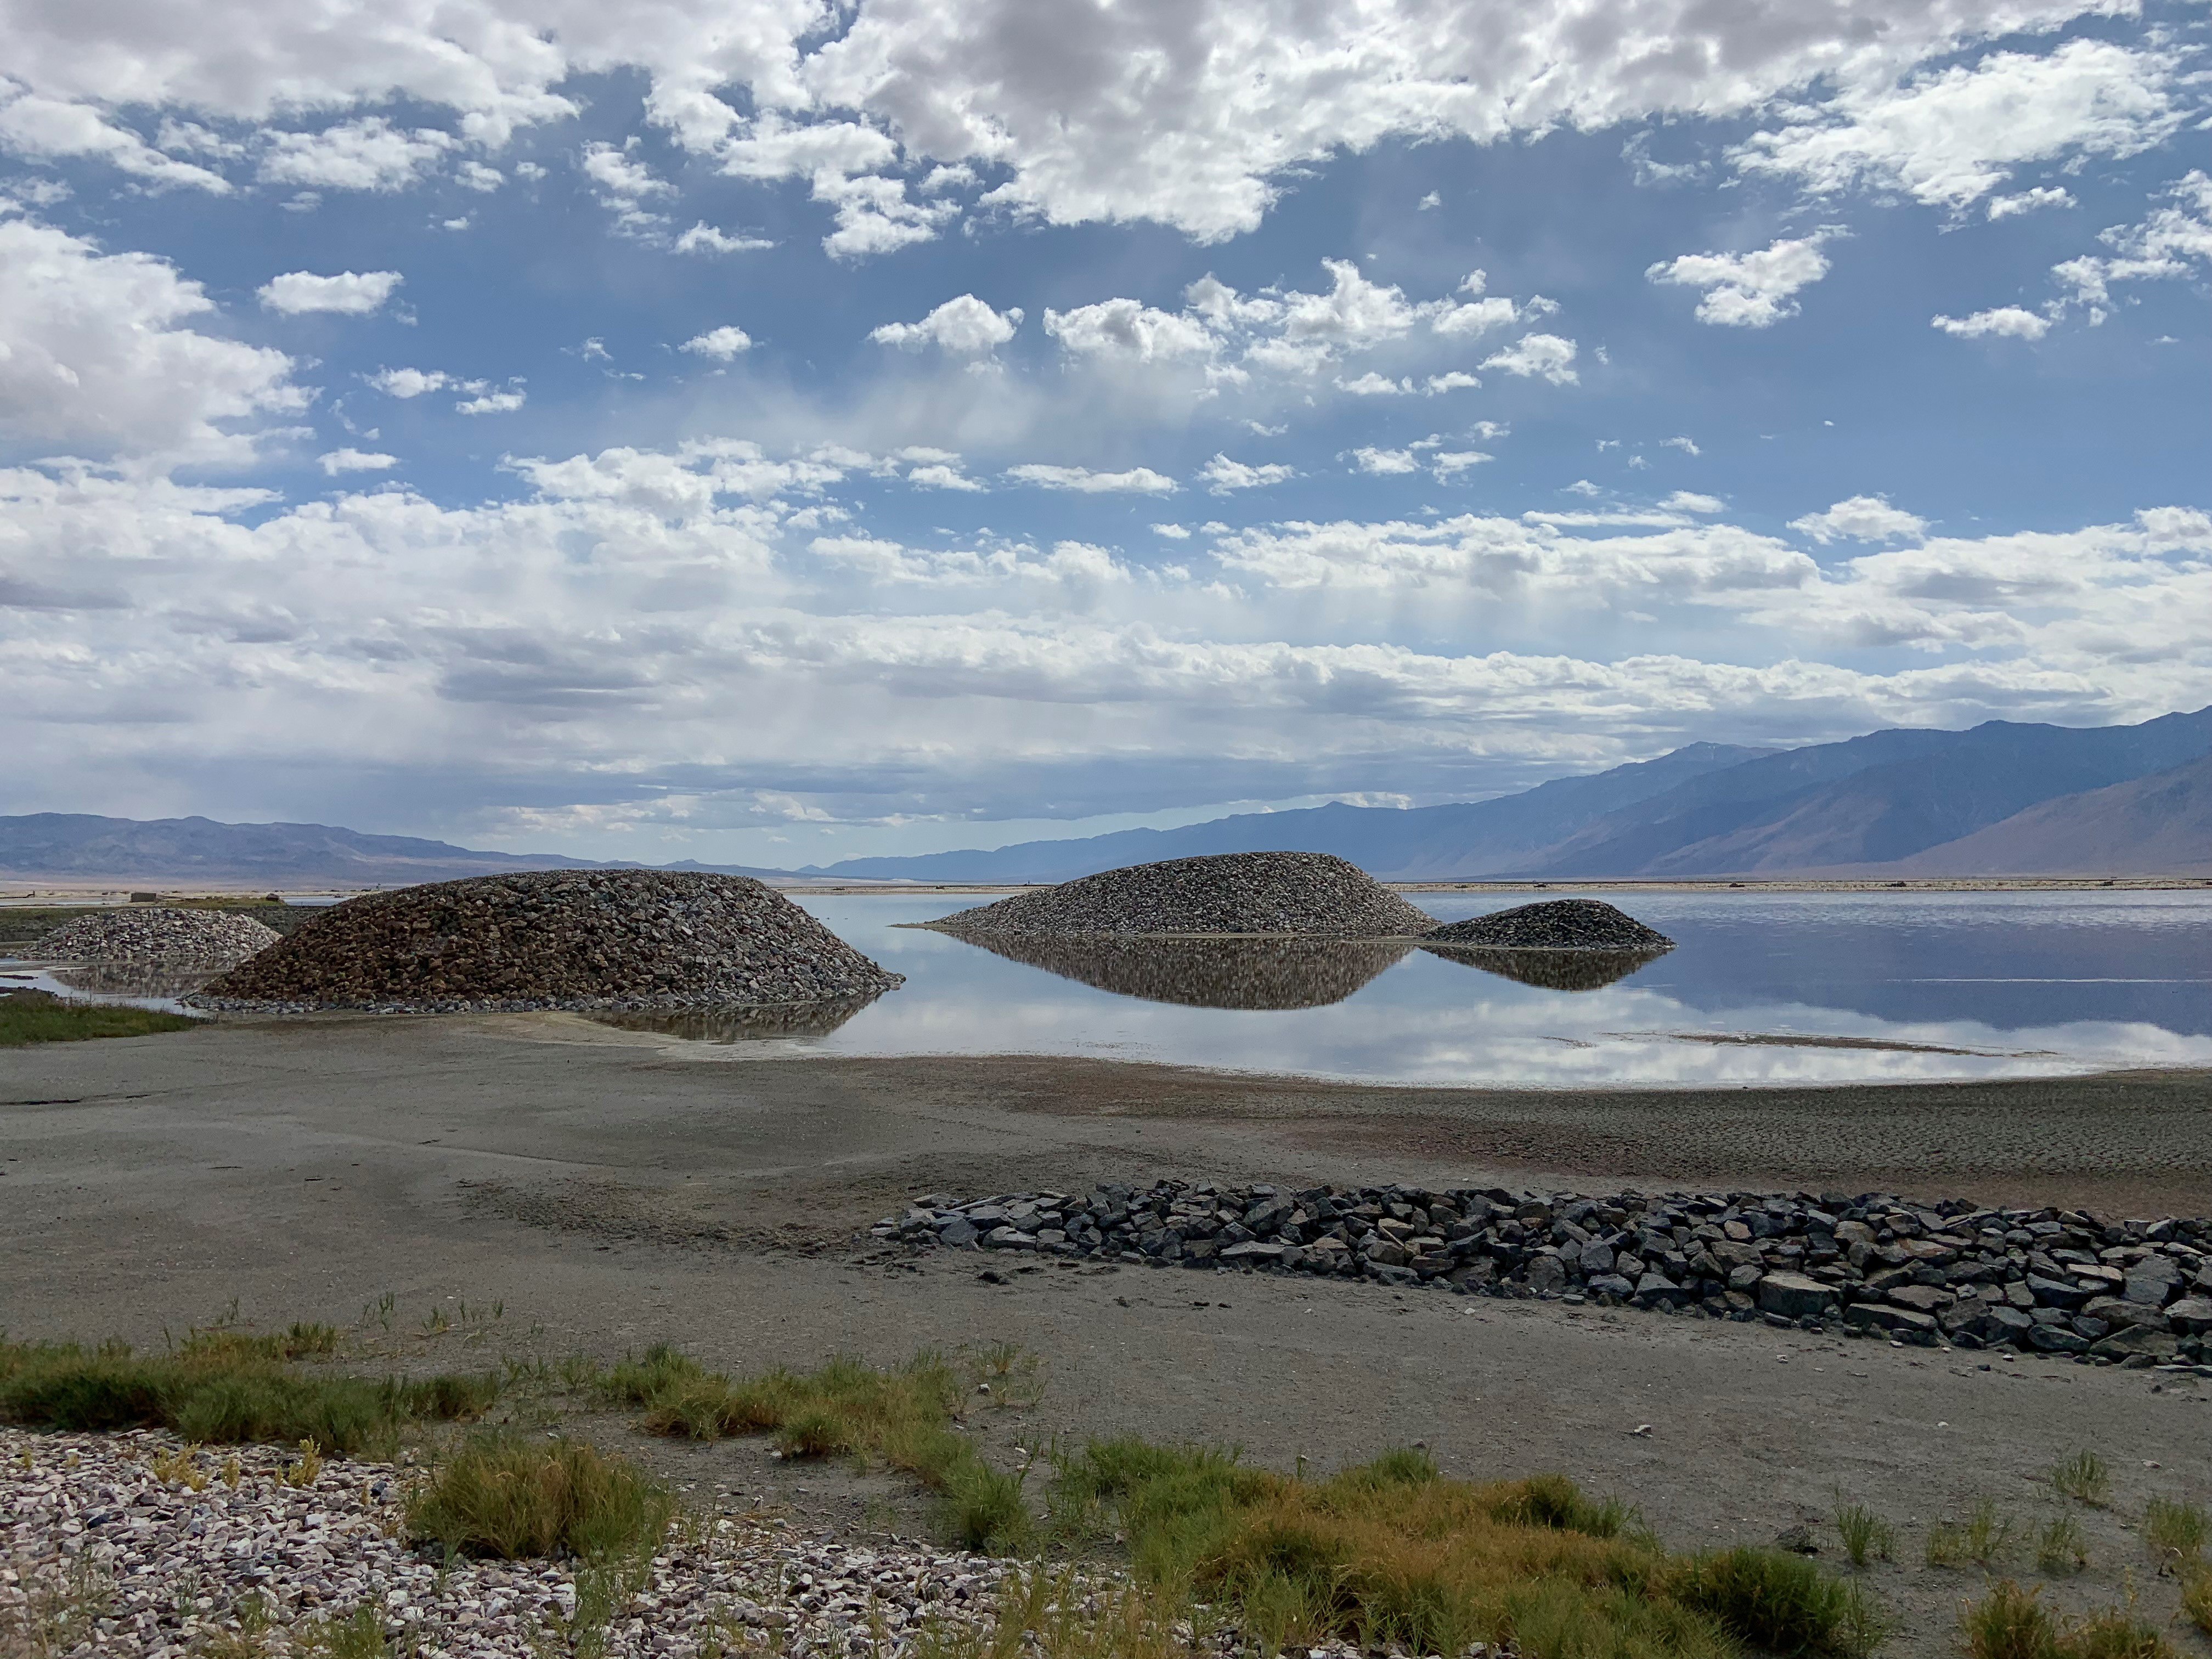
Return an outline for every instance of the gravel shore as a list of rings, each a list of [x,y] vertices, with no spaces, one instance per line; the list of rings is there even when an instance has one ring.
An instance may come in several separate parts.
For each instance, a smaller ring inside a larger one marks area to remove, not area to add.
[[[272,1659],[299,1652],[367,1608],[382,1636],[422,1659],[528,1659],[570,1650],[579,1600],[577,1561],[441,1561],[405,1541],[404,1500],[419,1470],[333,1459],[310,1474],[296,1454],[264,1447],[185,1448],[167,1434],[61,1435],[0,1430],[0,1509],[8,1516],[0,1565],[0,1643],[18,1631],[57,1653],[179,1659],[251,1630]],[[793,1658],[906,1656],[931,1626],[941,1638],[989,1627],[1017,1567],[902,1539],[840,1540],[757,1511],[756,1500],[726,1492],[693,1504],[632,1585],[625,1586],[599,1650],[614,1659],[692,1659],[703,1653],[768,1649]],[[1124,1581],[1096,1569],[1079,1585],[1090,1595],[1111,1595]]]

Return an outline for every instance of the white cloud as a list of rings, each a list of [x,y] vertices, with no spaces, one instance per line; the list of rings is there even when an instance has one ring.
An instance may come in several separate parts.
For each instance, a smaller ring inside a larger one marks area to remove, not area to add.
[[[1235,461],[1218,453],[1201,471],[1200,476],[1208,484],[1212,494],[1224,495],[1237,490],[1274,485],[1297,476],[1295,468],[1286,464],[1264,464],[1255,466]]]
[[[276,276],[256,291],[263,307],[283,313],[330,313],[350,315],[370,315],[380,310],[404,280],[399,272],[386,270],[361,273],[347,271],[327,276],[299,270]]]
[[[754,342],[744,330],[733,325],[725,325],[692,337],[681,344],[679,350],[728,362],[750,349]]]
[[[1367,474],[1385,475],[1413,473],[1420,470],[1420,461],[1411,451],[1404,449],[1383,449],[1364,446],[1351,452],[1356,470]]]
[[[1142,467],[1120,471],[1096,471],[1079,466],[1024,464],[1008,469],[1006,476],[1015,481],[1049,489],[1089,494],[1107,493],[1128,493],[1161,495],[1175,493],[1179,488],[1175,480],[1157,471]]]
[[[587,144],[581,154],[580,168],[605,197],[630,205],[648,196],[673,193],[673,186],[656,175],[631,153],[636,142],[633,139],[629,147],[621,147],[602,141]]]
[[[434,129],[401,130],[382,116],[369,116],[313,132],[282,131],[271,134],[256,169],[264,183],[294,185],[315,189],[392,191],[411,185],[456,145],[451,136]]]
[[[1790,520],[1790,526],[1824,544],[1839,538],[1873,542],[1896,539],[1919,539],[1928,529],[1926,520],[1891,505],[1885,496],[1859,495],[1833,504],[1824,511]]]
[[[1986,205],[1986,216],[1992,221],[2015,216],[2045,208],[2070,207],[2076,205],[2075,198],[2063,187],[2039,186],[2012,194],[1990,197]]]
[[[702,221],[676,237],[672,246],[678,252],[716,254],[763,250],[775,246],[773,239],[728,234]]]
[[[1523,377],[1539,376],[1557,386],[1577,382],[1578,374],[1572,366],[1577,354],[1576,342],[1547,333],[1531,333],[1509,348],[1483,361],[1482,367]]]
[[[1218,342],[1197,319],[1144,306],[1133,299],[1116,298],[1063,312],[1048,309],[1043,317],[1043,329],[1068,351],[1096,356],[1120,357],[1139,362],[1209,356],[1218,349]]]
[[[1440,208],[1442,199],[1439,192],[1432,190],[1422,197],[1417,204],[1417,211],[1429,211]]]
[[[1489,296],[1465,303],[1450,304],[1430,316],[1430,326],[1433,332],[1449,337],[1473,338],[1522,320],[1525,316],[1540,316],[1557,307],[1539,299],[1524,308],[1504,296]]]
[[[385,471],[398,465],[398,458],[387,453],[366,452],[352,447],[343,447],[318,456],[318,463],[327,475],[334,477],[343,473]]]
[[[1018,307],[1000,313],[969,292],[942,303],[916,324],[889,323],[873,329],[868,337],[877,343],[906,350],[919,350],[932,343],[951,354],[975,356],[987,356],[1012,338],[1024,314]]]
[[[222,195],[234,188],[221,174],[160,153],[135,134],[110,122],[94,108],[23,92],[0,75],[0,149],[36,161],[72,157],[99,157],[126,173],[157,185],[185,185]]]
[[[1413,390],[1410,381],[1395,380],[1376,372],[1370,371],[1352,380],[1339,379],[1335,383],[1339,390],[1354,396],[1391,396],[1409,394]]]
[[[456,384],[444,371],[424,371],[407,367],[381,369],[364,378],[374,389],[393,398],[409,399]]]
[[[1703,515],[1718,514],[1725,509],[1726,503],[1717,496],[1677,489],[1660,502],[1661,509],[1670,513],[1690,514]]]
[[[1476,465],[1492,461],[1495,458],[1485,451],[1439,451],[1431,453],[1430,459],[1433,472],[1440,481],[1446,481]]]
[[[1647,278],[1655,283],[1691,286],[1705,289],[1695,313],[1699,321],[1722,325],[1765,327],[1798,312],[1793,295],[1826,275],[1831,266],[1820,245],[1835,233],[1824,231],[1808,237],[1780,240],[1764,249],[1741,255],[1697,254],[1657,263],[1647,269]]]
[[[1165,523],[1156,523],[1148,526],[1154,533],[1165,538],[1179,541],[1188,539],[1192,533],[1188,528],[1179,524]]]
[[[2017,307],[2004,307],[1978,312],[1960,319],[1940,314],[1931,319],[1931,325],[1956,337],[1976,338],[1996,337],[2040,339],[2052,325],[2048,318]]]
[[[2186,112],[2172,94],[2180,61],[2172,54],[2081,38],[2039,57],[2002,52],[1905,83],[1848,88],[1820,118],[1755,137],[1734,155],[1746,170],[1789,174],[1818,191],[1832,191],[1862,181],[1904,191],[1923,203],[1960,209],[2003,185],[2014,166],[2071,156],[2124,157],[2157,145],[2179,128]]]
[[[523,407],[526,399],[526,392],[517,390],[485,392],[454,404],[456,412],[471,416],[485,414],[512,412]]]
[[[964,474],[957,464],[933,463],[911,468],[906,475],[907,482],[918,487],[977,493],[984,492],[988,486]]]
[[[1675,448],[1693,458],[1699,456],[1702,453],[1698,446],[1689,436],[1675,436],[1659,440],[1659,447]]]
[[[2114,251],[2114,257],[2083,256],[2053,267],[2054,273],[2069,289],[2069,299],[2092,310],[2092,321],[2100,321],[2113,283],[2150,279],[2171,279],[2190,276],[2200,264],[2212,270],[2212,174],[2195,169],[2161,193],[2176,205],[2159,208],[2137,224],[2108,228],[2100,239]]]
[[[36,447],[33,453],[67,450],[100,459],[165,458],[244,460],[253,452],[250,423],[256,416],[302,409],[308,395],[289,381],[295,363],[283,353],[198,332],[188,323],[216,312],[199,284],[185,279],[167,262],[142,252],[103,253],[94,242],[15,216],[0,216],[0,435]]]
[[[1479,388],[1481,384],[1479,377],[1462,371],[1449,371],[1443,374],[1430,376],[1424,384],[1424,391],[1428,395],[1437,395],[1460,390]]]

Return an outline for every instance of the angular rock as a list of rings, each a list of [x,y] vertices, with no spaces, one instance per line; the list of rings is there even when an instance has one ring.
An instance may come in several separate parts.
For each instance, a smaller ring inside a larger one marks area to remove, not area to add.
[[[2212,1333],[2212,1297],[2193,1296],[2169,1304],[2164,1310],[2171,1328],[2181,1332],[2197,1334]]]
[[[1832,1288],[1801,1274],[1787,1272],[1769,1273],[1757,1283],[1756,1303],[1760,1310],[1791,1319],[1820,1316],[1836,1304],[1836,1295]]]
[[[1893,1335],[1932,1340],[1938,1332],[1937,1322],[1930,1316],[1887,1304],[1854,1303],[1844,1310],[1843,1319],[1847,1325],[1881,1331]]]

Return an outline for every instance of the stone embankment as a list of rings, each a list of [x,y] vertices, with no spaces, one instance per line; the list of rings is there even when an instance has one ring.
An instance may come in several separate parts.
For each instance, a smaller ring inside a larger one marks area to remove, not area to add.
[[[0,1651],[162,1659],[248,1651],[274,1658],[373,1651],[508,1659],[592,1650],[611,1659],[699,1659],[714,1653],[777,1652],[795,1659],[897,1659],[956,1646],[969,1632],[980,1649],[1003,1596],[1023,1583],[1018,1566],[898,1540],[858,1541],[811,1534],[730,1492],[673,1528],[641,1579],[597,1630],[577,1624],[579,1561],[438,1561],[405,1542],[404,1503],[413,1469],[334,1460],[311,1472],[293,1454],[265,1448],[188,1449],[165,1434],[55,1435],[0,1430]],[[1236,1648],[1233,1633],[1194,1644],[1184,1632],[1176,1650],[1215,1659]],[[1123,1580],[1099,1571],[1077,1586],[1087,1596],[1111,1595]],[[1330,1643],[1326,1659],[1357,1659],[1353,1649]]]
[[[334,1009],[388,1012],[439,1012],[568,1009],[672,1010],[809,1003],[872,996],[902,983],[774,890],[750,878],[703,873],[597,870],[532,872],[471,878],[361,896],[333,907],[188,1000],[198,1007],[295,1012]]]
[[[230,968],[279,941],[283,935],[251,918],[216,910],[173,908],[93,910],[47,933],[36,944],[41,959],[93,964],[164,964],[174,967]]]
[[[1526,904],[1430,929],[1424,936],[1425,943],[1474,949],[1656,954],[1674,949],[1674,941],[1607,902],[1585,899],[1565,899]]]
[[[1084,1194],[1036,1193],[966,1200],[932,1194],[872,1229],[874,1237],[913,1247],[1040,1252],[1160,1266],[1287,1273],[1472,1294],[1553,1298],[1856,1332],[1925,1346],[2021,1349],[2131,1365],[2192,1364],[2212,1376],[2212,1224],[2203,1219],[2104,1219],[2074,1209],[1989,1209],[1956,1200],[1926,1205],[1883,1194],[1549,1194],[1510,1191],[1195,1185],[1170,1182],[1143,1189],[1107,1185]]]
[[[1261,852],[1185,858],[1105,872],[945,916],[930,926],[963,935],[1278,935],[1371,939],[1412,937],[1429,931],[1434,921],[1341,858],[1314,853]]]

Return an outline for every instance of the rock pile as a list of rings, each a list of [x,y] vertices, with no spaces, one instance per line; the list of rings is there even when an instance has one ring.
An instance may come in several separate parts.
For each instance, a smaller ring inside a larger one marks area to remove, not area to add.
[[[1184,858],[1106,872],[956,914],[930,925],[962,935],[1289,935],[1370,939],[1407,937],[1427,932],[1433,920],[1342,859],[1313,853],[1263,852]]]
[[[280,940],[280,933],[250,918],[222,911],[176,908],[93,910],[46,933],[36,946],[42,958],[93,964],[145,963],[226,968],[241,962]]]
[[[529,872],[469,878],[361,896],[333,907],[189,1000],[199,1007],[299,1012],[323,1009],[439,1012],[556,1008],[660,1010],[805,1003],[875,995],[902,982],[773,890],[751,878],[702,873],[614,870]]]
[[[1294,1010],[1325,1006],[1347,998],[1407,953],[1411,947],[1400,943],[1298,939],[1167,939],[991,933],[975,933],[969,941],[996,954],[1121,995],[1188,1006],[1248,1010]]]
[[[579,1561],[434,1561],[404,1542],[407,1469],[333,1460],[304,1481],[291,1453],[254,1446],[210,1453],[157,1434],[59,1435],[0,1430],[0,1643],[22,1631],[31,1652],[171,1659],[216,1653],[333,1654],[374,1651],[505,1659],[590,1650],[613,1659],[684,1659],[713,1653],[774,1651],[802,1659],[894,1658],[984,1646],[1003,1591],[1020,1585],[1021,1566],[899,1540],[863,1544],[822,1537],[738,1508],[734,1493],[692,1524],[676,1523],[644,1575],[597,1630],[577,1624]],[[1127,1580],[1102,1570],[1078,1575],[1071,1588],[1087,1600],[1111,1593]],[[1175,1650],[1221,1659],[1239,1648],[1233,1630]],[[1356,1648],[1330,1642],[1323,1659],[1358,1659]],[[249,1607],[262,1633],[250,1640],[241,1628]],[[347,1630],[365,1607],[369,1632]]]
[[[1822,1324],[1917,1344],[2024,1349],[2134,1365],[2191,1364],[2212,1376],[2212,1224],[2202,1219],[2105,1220],[2076,1210],[1986,1209],[1957,1200],[1924,1206],[1886,1194],[1609,1194],[1328,1187],[1299,1189],[1164,1182],[1144,1190],[1109,1184],[1084,1194],[1033,1193],[963,1201],[933,1194],[872,1229],[874,1237],[924,1249],[947,1246],[1110,1258],[1133,1263],[1286,1272],[1489,1295],[1560,1297],[1776,1323]]]
[[[1674,941],[1606,902],[1586,899],[1564,899],[1522,905],[1433,928],[1424,934],[1425,943],[1496,950],[1582,951],[1654,954],[1673,949]]]

